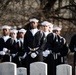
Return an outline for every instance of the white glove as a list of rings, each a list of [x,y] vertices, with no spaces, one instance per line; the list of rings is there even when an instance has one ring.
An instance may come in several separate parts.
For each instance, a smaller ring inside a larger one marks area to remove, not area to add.
[[[57,55],[61,55],[59,51],[57,54]]]
[[[5,52],[4,51],[0,51],[0,55],[5,55]]]
[[[23,59],[27,56],[26,51],[25,53],[22,57]]]
[[[13,57],[17,56],[15,55],[17,54],[12,54]]]
[[[6,52],[9,50],[7,48],[3,48],[3,51]]]
[[[22,61],[20,60],[25,58],[27,54],[25,53],[23,56],[19,56],[19,61]]]
[[[35,53],[31,53],[31,57],[34,58],[38,55]]]
[[[43,50],[43,56],[46,57],[51,53],[49,50],[45,50],[44,52]]]
[[[50,51],[49,50],[45,50],[46,55],[47,54],[50,54]]]
[[[19,61],[21,61],[21,56],[19,56]]]
[[[47,55],[45,51],[43,51],[43,56],[46,57],[48,56],[48,53]]]
[[[74,51],[76,51],[76,48],[74,48]]]

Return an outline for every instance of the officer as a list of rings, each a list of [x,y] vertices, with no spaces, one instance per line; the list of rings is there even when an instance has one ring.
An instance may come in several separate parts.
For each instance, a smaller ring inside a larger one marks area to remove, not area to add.
[[[27,54],[23,54],[25,53],[24,46],[24,35],[26,34],[26,30],[22,28],[20,29],[18,35],[19,33],[18,44],[18,56],[20,64],[19,63],[18,67],[22,66],[20,67],[26,67],[26,60],[24,59],[26,55]]]
[[[11,42],[11,54],[10,58],[11,56],[11,61],[17,64],[19,63],[17,55],[18,55],[18,46],[17,41],[18,43],[17,36],[18,30],[14,29],[13,29],[11,30],[10,30]]]
[[[4,25],[3,27],[2,25],[3,35],[0,39],[0,58],[2,62],[10,61],[10,50],[11,46],[10,43],[11,37],[8,35],[10,35],[10,31],[11,27],[7,25]]]
[[[54,33],[57,34],[58,42],[58,46],[60,47],[58,51],[57,53],[56,51],[56,57],[55,61],[56,65],[62,64],[65,63],[64,58],[67,54],[68,52],[68,46],[66,41],[65,38],[64,39],[61,35],[61,29],[63,28],[58,27],[54,27],[53,30]]]
[[[50,31],[49,30],[50,25],[53,25],[51,23],[47,21],[44,21],[40,24],[43,26],[43,30],[45,34],[46,38],[46,42],[44,52],[43,50],[43,54],[44,62],[47,63],[48,68],[47,72],[48,70],[48,75],[55,75],[55,71],[56,71],[55,67],[54,56],[53,58],[52,48],[49,48],[54,46],[52,46],[54,43],[54,39],[55,41],[56,35],[55,34],[51,32],[49,32],[53,30],[50,29]]]
[[[31,18],[33,19],[30,19],[30,30],[27,31],[24,37],[24,46],[25,52],[27,55],[27,62],[26,60],[27,64],[28,74],[29,75],[29,67],[30,63],[38,61],[43,61],[43,57],[42,53],[44,46],[45,36],[43,32],[44,31],[42,31],[37,28],[38,24],[38,22],[39,20],[35,18]]]

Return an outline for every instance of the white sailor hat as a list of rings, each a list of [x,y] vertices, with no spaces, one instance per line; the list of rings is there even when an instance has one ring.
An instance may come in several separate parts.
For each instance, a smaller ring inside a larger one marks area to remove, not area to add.
[[[49,26],[52,27],[53,27],[53,24],[51,22]]]
[[[54,27],[53,30],[57,30],[59,31],[63,28],[58,27]]]
[[[33,18],[29,20],[31,21],[29,22],[39,22],[39,20],[35,18]]]
[[[18,33],[18,30],[14,29],[13,29],[9,32],[14,33]]]
[[[43,26],[47,26],[46,25],[50,26],[50,22],[46,21],[44,21],[40,24]]]
[[[1,27],[3,28],[1,29],[11,29],[11,26],[5,25]]]
[[[24,29],[20,29],[19,32],[21,32],[25,33],[27,31]]]

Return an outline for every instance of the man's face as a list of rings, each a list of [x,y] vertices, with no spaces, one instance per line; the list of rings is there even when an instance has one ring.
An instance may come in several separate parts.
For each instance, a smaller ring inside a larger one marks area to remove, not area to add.
[[[10,31],[9,29],[3,29],[3,34],[4,36],[9,35]]]
[[[19,34],[20,38],[24,38],[25,33],[23,32],[19,32]]]
[[[31,22],[30,25],[32,29],[33,29],[37,28],[38,24],[37,22]]]
[[[60,35],[61,33],[60,29],[59,31],[58,29],[57,34]]]
[[[49,31],[49,27],[50,26],[46,25],[44,26],[43,27],[43,31],[48,32]]]
[[[54,33],[57,33],[55,34],[60,35],[61,33],[61,31],[59,30],[55,30]]]
[[[11,37],[14,38],[18,37],[17,36],[17,33],[11,33]]]

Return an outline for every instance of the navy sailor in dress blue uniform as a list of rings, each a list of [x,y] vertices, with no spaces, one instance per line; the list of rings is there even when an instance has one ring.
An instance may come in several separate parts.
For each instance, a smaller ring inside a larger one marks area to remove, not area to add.
[[[11,56],[11,62],[13,62],[17,64],[19,63],[17,56],[18,54],[18,46],[17,41],[18,43],[17,36],[18,30],[14,29],[10,30],[11,42],[10,40],[11,44],[11,53],[10,58]]]
[[[24,45],[25,53],[28,55],[26,56],[27,60],[26,63],[27,61],[27,67],[28,75],[29,75],[30,69],[29,71],[29,67],[30,63],[38,61],[43,61],[43,57],[42,53],[44,46],[45,42],[44,44],[45,40],[45,36],[42,30],[41,32],[37,27],[38,25],[38,21],[40,21],[35,18],[31,19],[30,20],[30,30],[27,30],[27,31],[24,37]]]
[[[40,24],[43,26],[43,30],[45,34],[46,38],[46,42],[44,51],[43,52],[44,61],[43,62],[47,63],[48,71],[47,69],[48,73],[47,75],[55,75],[55,70],[56,72],[54,59],[52,51],[53,49],[52,48],[53,46],[51,45],[54,45],[55,40],[54,42],[56,36],[55,35],[54,33],[53,35],[51,28],[50,31],[52,32],[49,32],[49,25],[50,27],[54,25],[53,24],[47,21],[44,21]],[[50,43],[49,45],[48,47],[48,43]],[[50,47],[51,47],[51,48],[50,49]]]
[[[3,31],[3,37],[0,38],[0,51],[1,49],[0,54],[2,62],[4,62],[8,61],[13,62],[13,60],[12,60],[17,54],[17,39],[16,39],[12,36],[13,37],[8,36],[10,35],[10,26],[5,25],[5,26],[2,27]],[[15,30],[12,30],[13,33]]]
[[[68,48],[69,50],[68,45],[65,39],[66,38],[64,38],[60,35],[61,33],[61,28],[59,27],[54,27],[53,30],[54,33],[57,34],[58,42],[58,46],[60,47],[58,51],[57,53],[56,51],[56,57],[55,61],[56,65],[63,64],[65,63],[64,57],[67,56],[68,50]]]
[[[26,34],[26,30],[22,28],[20,29],[18,35],[19,33],[18,44],[18,56],[20,64],[19,63],[18,67],[26,67],[26,62],[25,58],[26,54],[24,48],[24,35]]]
[[[10,43],[11,37],[9,36],[11,27],[6,25],[4,25],[3,27],[2,25],[3,35],[0,39],[0,58],[2,62],[9,61],[10,61]]]

